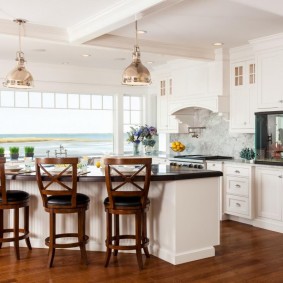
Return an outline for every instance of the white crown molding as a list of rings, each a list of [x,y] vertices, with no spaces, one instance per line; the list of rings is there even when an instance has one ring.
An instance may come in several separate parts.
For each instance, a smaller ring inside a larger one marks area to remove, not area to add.
[[[251,40],[249,40],[249,42],[252,46],[255,52],[256,51],[263,51],[267,49],[283,49],[283,33],[280,33],[276,34],[268,36],[255,39]]]
[[[70,42],[83,43],[94,38],[98,37],[111,31],[119,28],[141,18],[141,13],[147,9],[167,1],[163,0],[145,0],[141,1],[131,0],[123,0],[105,10],[100,13],[88,18],[81,22],[68,28],[69,38]]]

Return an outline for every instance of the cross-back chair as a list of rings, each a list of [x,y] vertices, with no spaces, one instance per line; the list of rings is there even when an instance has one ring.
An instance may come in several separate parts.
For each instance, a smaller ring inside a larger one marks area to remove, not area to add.
[[[66,158],[36,158],[35,162],[36,166],[36,173],[37,181],[43,204],[45,211],[49,213],[50,217],[50,222],[49,237],[45,238],[45,243],[49,248],[48,266],[52,268],[56,248],[65,248],[80,247],[81,253],[81,262],[87,265],[87,260],[86,245],[89,238],[85,233],[85,213],[88,208],[90,199],[86,194],[77,193],[77,170],[78,158],[64,157]],[[78,213],[78,233],[66,233],[56,234],[56,214],[67,214],[70,213]],[[77,241],[70,243],[57,243],[55,239],[62,238],[68,238],[73,237],[77,238]],[[54,171],[54,167],[50,167],[50,165],[55,165],[55,168],[62,168],[62,171]]]
[[[3,156],[0,159],[0,178],[1,182],[0,189],[0,248],[2,247],[2,243],[9,242],[13,242],[16,256],[18,260],[20,259],[19,240],[25,239],[28,249],[31,250],[32,248],[30,243],[29,234],[29,204],[30,196],[27,192],[19,190],[6,190],[6,186],[5,165],[6,160]],[[4,210],[14,210],[13,219],[13,228],[4,228]],[[24,212],[24,228],[19,228],[19,208],[23,208]],[[8,237],[4,237],[4,233],[13,233],[13,236]]]
[[[125,158],[112,157],[104,159],[105,169],[105,178],[108,196],[104,201],[107,225],[106,252],[105,267],[107,267],[111,258],[112,250],[114,250],[114,256],[117,256],[119,250],[136,250],[136,254],[139,268],[143,269],[142,252],[142,248],[147,258],[151,257],[150,256],[148,249],[149,240],[147,236],[146,214],[149,208],[150,202],[148,198],[148,194],[150,185],[152,158]],[[135,215],[135,234],[130,235],[120,234],[120,226],[119,215]],[[125,244],[121,243],[121,240],[128,240],[133,238],[136,242],[133,244]],[[112,219],[114,215],[114,234],[112,227]],[[129,169],[129,173],[124,171]]]

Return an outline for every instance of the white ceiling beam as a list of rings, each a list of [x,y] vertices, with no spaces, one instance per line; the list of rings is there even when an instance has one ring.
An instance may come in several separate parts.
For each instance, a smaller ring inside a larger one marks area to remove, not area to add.
[[[165,0],[124,0],[111,7],[105,10],[100,13],[88,18],[83,21],[68,28],[69,38],[70,42],[83,43],[97,37],[110,32],[137,20],[141,19],[141,13],[147,9],[167,1]]]
[[[189,59],[214,60],[215,58],[214,50],[210,48],[205,49],[203,48],[191,48],[170,44],[160,42],[156,42],[144,40],[139,40],[139,45],[142,53],[144,52],[158,54],[176,56]],[[105,47],[119,49],[125,49],[130,51],[133,50],[134,43],[133,39],[129,38],[112,35],[107,34],[96,39],[86,42],[85,45],[89,45],[97,47]]]

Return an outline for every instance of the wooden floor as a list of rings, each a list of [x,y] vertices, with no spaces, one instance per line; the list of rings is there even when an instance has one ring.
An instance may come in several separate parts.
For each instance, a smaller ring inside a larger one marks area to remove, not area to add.
[[[175,266],[154,257],[145,260],[145,269],[140,272],[137,265],[135,254],[119,254],[117,262],[112,259],[108,268],[103,268],[104,252],[88,252],[90,264],[86,267],[79,264],[79,251],[63,250],[56,251],[53,269],[47,268],[47,249],[34,249],[30,252],[25,247],[21,249],[22,260],[17,261],[14,256],[13,248],[1,248],[0,253],[0,283],[25,282],[34,282],[38,283],[45,282],[53,283],[62,282],[66,283],[79,282],[121,282],[125,283],[150,282],[166,283],[172,282],[176,283],[189,282],[283,282],[283,234],[261,229],[231,221],[223,221],[221,228],[221,245],[216,248],[216,257]]]

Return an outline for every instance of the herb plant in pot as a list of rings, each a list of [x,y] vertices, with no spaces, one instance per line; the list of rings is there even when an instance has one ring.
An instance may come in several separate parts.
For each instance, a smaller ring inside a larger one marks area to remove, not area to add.
[[[5,153],[4,155],[5,149],[4,147],[0,147],[0,157],[4,157]]]
[[[9,148],[10,154],[11,161],[12,160],[17,160],[19,157],[19,147],[11,147]]]
[[[34,147],[30,146],[26,146],[25,148],[24,146],[25,157],[32,157],[33,159],[34,155]]]

